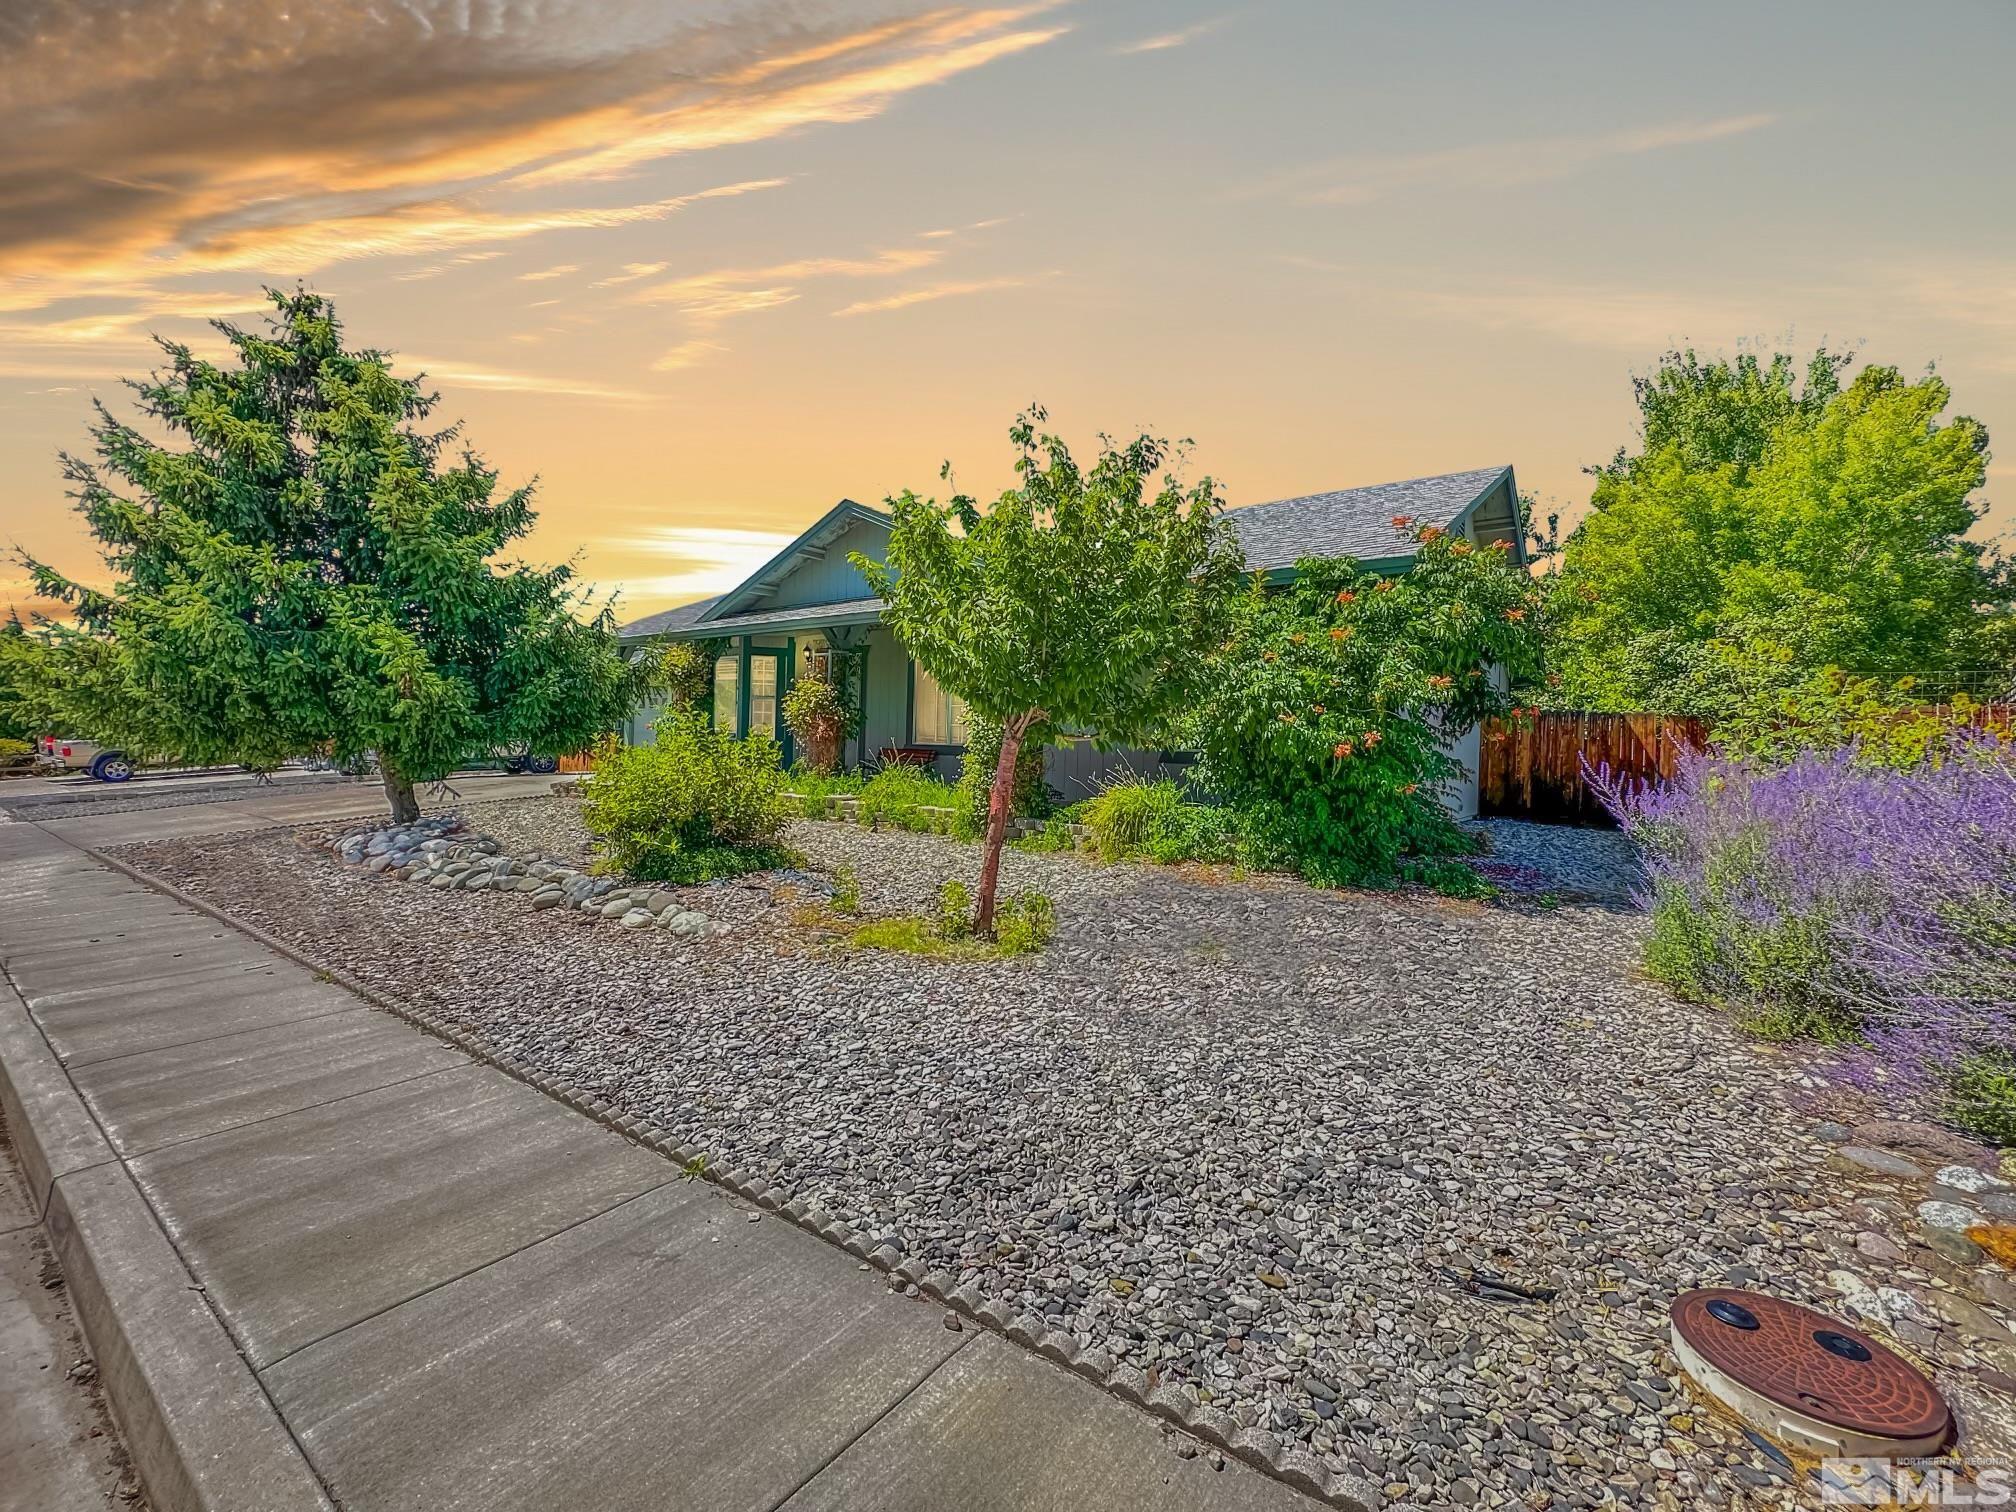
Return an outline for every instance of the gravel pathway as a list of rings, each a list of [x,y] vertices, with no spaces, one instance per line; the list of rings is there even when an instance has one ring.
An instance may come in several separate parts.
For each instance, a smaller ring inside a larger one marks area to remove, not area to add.
[[[1833,1134],[1790,1106],[1799,1066],[1640,980],[1632,968],[1642,920],[1612,907],[1501,908],[1409,895],[1346,894],[1009,851],[1005,887],[1040,887],[1056,900],[1060,934],[1041,956],[1001,962],[940,961],[807,943],[793,899],[756,881],[691,889],[693,905],[735,927],[720,940],[625,931],[505,896],[402,888],[310,851],[304,835],[267,834],[127,847],[121,855],[384,989],[460,1021],[494,1046],[705,1147],[1029,1313],[1422,1505],[1796,1506],[1812,1499],[1791,1471],[1677,1390],[1664,1349],[1666,1303],[1696,1284],[1749,1284],[1826,1307],[1854,1227],[1878,1221],[1855,1204],[1857,1172],[1822,1171]],[[817,868],[854,867],[870,913],[929,905],[942,878],[977,876],[978,848],[932,837],[804,823],[790,837]],[[535,799],[463,810],[507,846],[578,860],[582,840],[567,800]],[[1489,1300],[1465,1284],[1474,1271],[1556,1295],[1550,1303]]]

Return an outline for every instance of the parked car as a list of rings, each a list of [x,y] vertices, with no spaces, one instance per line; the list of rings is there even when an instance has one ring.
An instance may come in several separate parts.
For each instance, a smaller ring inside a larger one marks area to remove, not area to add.
[[[499,768],[510,774],[551,774],[558,770],[560,758],[556,755],[534,753],[526,750],[495,748],[486,754],[474,757],[465,763],[464,770],[478,770],[486,768]]]
[[[138,766],[123,750],[105,748],[91,741],[74,738],[43,736],[39,744],[44,759],[59,763],[62,770],[71,771],[82,770],[98,780],[111,783],[130,781]]]

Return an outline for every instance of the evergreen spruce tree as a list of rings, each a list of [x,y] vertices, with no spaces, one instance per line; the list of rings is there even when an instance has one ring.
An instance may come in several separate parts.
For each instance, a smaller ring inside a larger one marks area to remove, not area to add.
[[[54,627],[64,710],[79,733],[163,760],[242,763],[260,770],[317,750],[348,760],[375,752],[394,820],[417,818],[414,787],[492,750],[578,750],[621,721],[652,680],[649,662],[626,663],[617,646],[611,605],[588,606],[569,565],[540,569],[499,555],[533,525],[530,485],[498,494],[496,473],[459,442],[459,428],[421,429],[437,400],[417,379],[395,376],[385,351],[345,351],[333,305],[314,293],[269,291],[276,310],[261,333],[218,322],[236,360],[220,366],[165,340],[166,365],[134,390],[172,444],[162,444],[99,404],[92,432],[97,460],[64,457],[74,497],[116,581],[108,593],[87,588],[40,562],[27,561],[41,590],[68,603],[76,624]]]

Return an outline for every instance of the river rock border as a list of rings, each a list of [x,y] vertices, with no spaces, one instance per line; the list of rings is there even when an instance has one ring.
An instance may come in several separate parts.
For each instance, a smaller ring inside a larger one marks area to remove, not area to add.
[[[1337,1472],[1309,1451],[1259,1427],[1242,1427],[1228,1414],[1074,1339],[1033,1314],[1014,1314],[950,1271],[933,1271],[888,1243],[877,1245],[849,1224],[772,1184],[758,1172],[712,1162],[709,1152],[666,1127],[640,1120],[571,1084],[494,1050],[483,1038],[368,984],[189,892],[97,849],[85,850],[92,859],[241,932],[261,945],[621,1135],[681,1165],[688,1172],[806,1231],[888,1277],[891,1288],[947,1307],[947,1326],[975,1324],[1037,1354],[1197,1440],[1344,1512],[1407,1512],[1405,1507],[1386,1503],[1381,1488],[1356,1475]],[[404,838],[405,863],[376,868],[382,876],[431,863],[422,858],[464,849],[453,861],[498,856],[502,848],[490,837],[473,835],[458,816],[448,814],[385,830],[354,832],[324,842],[340,859],[359,865],[403,852],[390,841],[374,856],[368,847],[379,834]],[[614,879],[592,878],[608,898],[615,897]],[[1197,1448],[1178,1439],[1176,1452],[1187,1457]]]
[[[507,855],[495,838],[469,830],[461,816],[448,814],[374,830],[356,830],[327,840],[326,847],[340,860],[386,878],[443,891],[495,891],[528,894],[534,910],[566,907],[594,920],[608,919],[627,929],[658,928],[685,938],[708,938],[727,933],[730,926],[686,905],[676,893],[655,885],[630,885],[545,859],[535,851]]]

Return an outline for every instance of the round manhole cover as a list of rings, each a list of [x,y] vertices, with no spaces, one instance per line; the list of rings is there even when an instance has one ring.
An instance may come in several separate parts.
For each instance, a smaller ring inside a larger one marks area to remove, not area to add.
[[[1682,1359],[1698,1379],[1750,1416],[1747,1404],[1723,1392],[1713,1377],[1696,1368],[1696,1361],[1746,1395],[1777,1406],[1794,1420],[1775,1424],[1799,1437],[1840,1445],[1846,1435],[1931,1448],[1943,1440],[1951,1423],[1946,1404],[1924,1375],[1878,1342],[1826,1315],[1756,1292],[1711,1289],[1685,1293],[1672,1304],[1673,1328]]]

